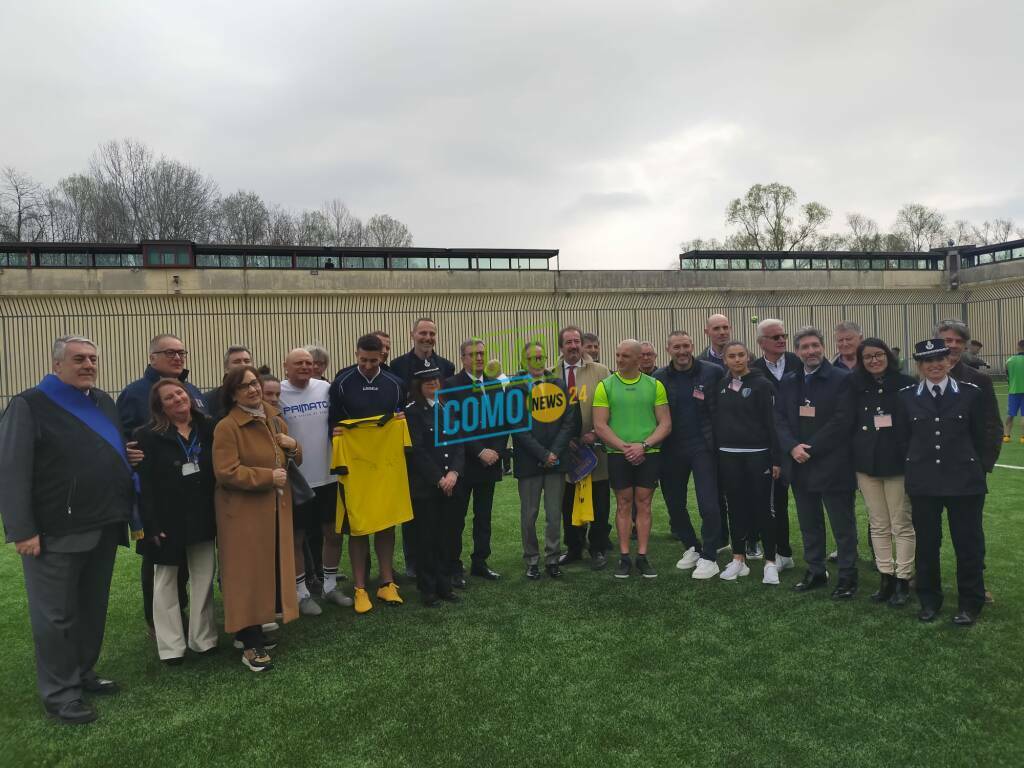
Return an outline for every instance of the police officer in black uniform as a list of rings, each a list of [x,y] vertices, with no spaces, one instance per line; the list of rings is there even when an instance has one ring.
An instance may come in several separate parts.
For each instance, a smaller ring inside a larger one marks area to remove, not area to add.
[[[905,477],[906,489],[911,501],[913,522],[916,533],[916,589],[921,608],[918,618],[925,623],[936,619],[943,602],[939,561],[943,508],[947,511],[950,534],[957,560],[958,613],[952,619],[957,626],[969,626],[975,622],[985,602],[982,509],[987,488],[982,460],[986,444],[985,406],[978,386],[949,377],[949,351],[942,339],[931,339],[917,343],[914,355],[921,378],[921,382],[901,390],[899,396],[905,433],[909,435]]]
[[[415,554],[417,586],[425,605],[433,608],[443,600],[456,603],[459,599],[453,592],[451,567],[455,560],[455,545],[461,537],[460,523],[463,515],[463,501],[458,497],[457,484],[465,464],[464,446],[460,443],[443,446],[435,437],[436,392],[440,389],[442,372],[438,367],[418,369],[412,375],[411,394],[412,402],[404,408],[413,448],[407,456],[410,491],[414,515],[410,531],[412,548]]]

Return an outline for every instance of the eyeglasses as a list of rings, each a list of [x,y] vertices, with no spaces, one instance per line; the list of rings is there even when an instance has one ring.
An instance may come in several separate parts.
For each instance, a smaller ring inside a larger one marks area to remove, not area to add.
[[[882,361],[886,359],[886,353],[881,353],[863,354],[863,362],[875,362]]]
[[[250,390],[257,390],[261,389],[261,385],[259,379],[255,379],[247,383],[239,385],[237,388],[239,391]]]
[[[784,333],[765,337],[774,341],[780,341],[788,339],[788,334]]]
[[[165,350],[160,350],[152,354],[159,354],[163,355],[169,359],[177,358],[186,359],[189,354],[187,350],[181,349],[169,349]]]

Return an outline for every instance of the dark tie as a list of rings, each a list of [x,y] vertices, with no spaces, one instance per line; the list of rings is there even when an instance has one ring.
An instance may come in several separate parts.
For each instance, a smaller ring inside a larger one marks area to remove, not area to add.
[[[937,384],[932,386],[932,390],[936,403],[940,402],[942,398],[942,392],[941,387]]]
[[[570,391],[574,390],[576,386],[575,375],[574,370],[576,366],[569,365],[567,373],[567,386]]]

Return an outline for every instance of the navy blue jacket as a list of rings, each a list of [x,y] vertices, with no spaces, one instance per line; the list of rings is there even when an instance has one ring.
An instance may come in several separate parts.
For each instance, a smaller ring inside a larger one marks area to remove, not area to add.
[[[153,385],[163,377],[151,366],[147,366],[143,377],[127,385],[118,396],[116,404],[125,437],[132,441],[135,430],[149,423],[152,417],[149,405],[149,398]],[[197,408],[205,415],[210,415],[205,397],[198,388],[187,381],[189,370],[184,370],[178,377],[188,392]]]
[[[770,370],[764,357],[762,356],[753,361],[750,365],[751,369],[756,369],[761,371],[766,379],[773,387],[776,393],[777,393],[781,385],[781,380],[776,378]],[[792,352],[786,351],[784,354],[784,365],[783,378],[790,372],[802,370],[802,362],[798,356]]]
[[[835,493],[856,490],[856,484],[850,435],[852,422],[849,373],[824,361],[806,387],[803,369],[786,374],[783,378],[776,401],[776,423],[778,438],[783,454],[783,471],[797,489],[808,492]],[[809,444],[811,459],[800,465],[792,459],[790,452],[797,444]],[[815,408],[815,416],[811,418],[800,417],[799,408],[808,402]]]
[[[673,429],[662,447],[665,451],[681,450],[685,443],[681,412],[679,406],[678,396],[692,398],[701,418],[701,430],[707,450],[715,451],[715,440],[713,432],[714,412],[719,385],[724,375],[724,369],[714,363],[696,358],[690,371],[694,387],[699,387],[704,394],[704,400],[693,398],[693,389],[683,392],[676,392],[684,375],[673,368],[671,364],[657,369],[653,376],[665,386],[671,413]]]
[[[927,380],[898,392],[898,402],[902,406],[898,412],[902,429],[909,435],[904,477],[906,490],[909,496],[959,496],[984,494],[987,490],[983,460],[989,441],[986,434],[984,397],[982,391],[975,385],[950,378],[942,398],[937,402],[927,387]]]

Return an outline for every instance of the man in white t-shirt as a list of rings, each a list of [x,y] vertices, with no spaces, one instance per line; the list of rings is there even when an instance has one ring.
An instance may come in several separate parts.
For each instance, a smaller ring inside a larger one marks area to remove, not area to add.
[[[296,584],[300,613],[304,615],[318,615],[323,611],[312,597],[306,585],[305,560],[303,553],[305,533],[308,527],[319,525],[323,533],[324,599],[341,606],[351,606],[353,600],[337,589],[338,569],[341,554],[342,536],[334,531],[337,490],[336,480],[329,472],[331,449],[328,415],[330,383],[314,377],[315,369],[312,355],[305,348],[296,348],[290,352],[284,362],[285,380],[281,382],[280,409],[288,427],[289,433],[302,446],[303,460],[299,470],[315,493],[315,498],[304,504],[294,505],[293,520]]]

